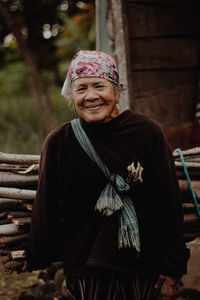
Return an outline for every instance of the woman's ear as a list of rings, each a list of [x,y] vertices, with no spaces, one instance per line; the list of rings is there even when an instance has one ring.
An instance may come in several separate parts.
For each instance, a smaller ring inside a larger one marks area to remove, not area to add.
[[[118,100],[119,100],[121,92],[122,92],[124,87],[123,83],[120,82],[118,86],[117,87],[117,96]]]
[[[123,90],[124,86],[123,83],[120,82],[119,85],[120,90]]]

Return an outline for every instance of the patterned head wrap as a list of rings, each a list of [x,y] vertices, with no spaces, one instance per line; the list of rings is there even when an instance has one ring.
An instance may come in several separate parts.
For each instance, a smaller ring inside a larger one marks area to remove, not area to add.
[[[68,99],[70,99],[71,93],[72,81],[73,81],[79,78],[88,77],[96,77],[106,79],[117,85],[119,84],[119,74],[116,62],[111,56],[103,52],[86,50],[82,50],[75,54],[72,60],[62,89],[61,94]]]

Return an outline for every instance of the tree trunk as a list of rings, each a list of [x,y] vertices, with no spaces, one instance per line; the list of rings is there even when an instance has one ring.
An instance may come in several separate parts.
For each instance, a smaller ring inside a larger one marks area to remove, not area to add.
[[[31,84],[35,97],[38,102],[39,107],[45,130],[46,133],[50,131],[54,127],[56,123],[52,110],[50,103],[49,98],[40,78],[40,74],[34,54],[28,45],[28,39],[24,39],[21,33],[21,27],[15,18],[11,17],[9,13],[4,6],[0,3],[0,17],[4,24],[15,36],[20,50],[24,58],[26,64],[28,68],[30,76]]]

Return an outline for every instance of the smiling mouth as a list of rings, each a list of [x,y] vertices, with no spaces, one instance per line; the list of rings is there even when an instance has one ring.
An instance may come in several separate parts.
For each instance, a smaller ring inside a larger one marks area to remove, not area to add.
[[[102,104],[97,104],[99,105],[96,104],[94,105],[87,106],[84,108],[91,110],[95,110],[100,108],[104,105]]]

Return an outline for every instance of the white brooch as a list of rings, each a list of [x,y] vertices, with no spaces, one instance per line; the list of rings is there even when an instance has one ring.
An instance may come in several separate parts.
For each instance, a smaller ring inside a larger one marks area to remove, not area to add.
[[[142,183],[143,182],[142,173],[144,169],[140,164],[141,163],[137,162],[137,166],[135,168],[135,163],[133,162],[127,167],[128,173],[128,178],[127,176],[126,182],[131,185],[135,184],[137,185]]]

